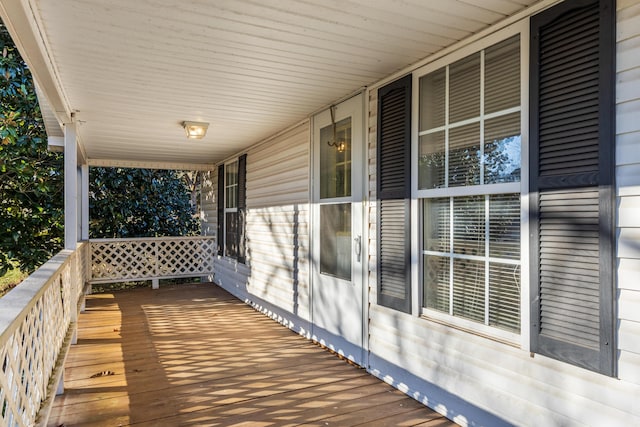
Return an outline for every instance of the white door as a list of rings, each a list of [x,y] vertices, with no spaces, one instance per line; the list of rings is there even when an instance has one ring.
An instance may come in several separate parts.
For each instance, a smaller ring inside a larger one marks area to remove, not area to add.
[[[314,120],[313,155],[313,217],[312,264],[313,272],[311,297],[313,333],[314,339],[359,364],[363,363],[364,300],[363,289],[364,260],[362,256],[363,217],[364,147],[363,136],[363,96],[359,95],[315,116]]]

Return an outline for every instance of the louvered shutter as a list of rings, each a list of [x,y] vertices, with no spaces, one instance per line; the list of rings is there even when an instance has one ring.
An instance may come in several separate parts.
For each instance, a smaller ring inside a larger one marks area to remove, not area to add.
[[[242,263],[246,263],[246,185],[246,167],[247,155],[245,154],[240,156],[238,162],[238,202],[237,206],[238,222],[238,262]]]
[[[533,17],[531,21],[530,154],[532,333],[532,351],[609,375],[614,375],[613,309],[614,267],[613,241],[614,165],[614,37],[615,2],[613,1],[566,1]]]
[[[378,265],[377,273],[378,279],[378,304],[406,312],[411,312],[410,251],[410,169],[411,91],[412,79],[409,75],[379,89],[378,94],[377,149]]]
[[[224,253],[224,207],[224,165],[220,165],[218,168],[217,197],[217,254],[222,257]]]

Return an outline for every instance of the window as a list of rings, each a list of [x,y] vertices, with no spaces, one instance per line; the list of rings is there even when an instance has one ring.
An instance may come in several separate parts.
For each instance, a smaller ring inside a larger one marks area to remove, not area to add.
[[[224,165],[219,165],[218,171],[218,255],[224,256],[236,259],[241,263],[245,263],[245,236],[246,194],[246,155],[242,155],[236,160]]]
[[[442,319],[451,323],[514,339],[520,331],[520,302],[521,298],[520,255],[521,132],[522,112],[521,99],[520,36],[516,35],[475,53],[428,72],[419,78],[419,110],[417,164],[418,174],[417,191],[422,219],[422,282],[424,314]]]
[[[237,258],[238,252],[238,161],[233,162],[225,165],[225,182],[224,184],[225,192],[224,207],[225,205],[224,244],[225,248],[224,253],[227,257]]]
[[[422,316],[511,343],[522,343],[527,350],[613,377],[616,371],[615,310],[615,3],[611,0],[563,1],[517,24],[494,33],[482,41],[446,56],[378,90],[377,157],[378,305],[414,314],[410,277],[420,277]],[[420,260],[420,275],[416,273],[410,254]],[[421,236],[411,241],[413,252],[407,249],[411,234]],[[528,67],[521,61],[528,52]],[[420,218],[411,220],[412,212],[417,212]],[[522,278],[521,266],[529,273]],[[528,305],[527,314],[519,311]]]

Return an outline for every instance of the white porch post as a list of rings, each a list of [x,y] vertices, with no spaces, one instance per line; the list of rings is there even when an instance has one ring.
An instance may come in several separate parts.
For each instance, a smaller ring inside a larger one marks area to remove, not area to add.
[[[76,123],[66,123],[64,126],[64,181],[65,193],[64,197],[65,229],[65,249],[75,250],[78,242],[78,194],[77,150],[77,132]]]
[[[81,165],[81,235],[81,240],[85,241],[89,240],[89,169],[88,164],[85,163]]]

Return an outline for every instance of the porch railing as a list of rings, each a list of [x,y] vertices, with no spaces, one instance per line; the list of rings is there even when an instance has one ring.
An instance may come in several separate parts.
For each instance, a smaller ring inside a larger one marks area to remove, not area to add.
[[[208,237],[165,237],[161,238],[102,239],[81,243],[75,251],[63,250],[7,294],[0,299],[0,426],[23,427],[46,424],[56,391],[62,377],[64,360],[75,333],[78,313],[84,300],[84,284],[90,283],[202,276],[213,274],[213,263],[215,251],[215,239]]]
[[[76,251],[64,250],[59,253],[7,294],[0,299],[0,425],[14,427],[31,426],[46,422],[56,390],[62,376],[64,359],[74,334],[79,309],[82,302],[83,288],[88,279],[88,244],[81,244]]]
[[[216,245],[215,238],[202,236],[194,237],[172,237],[117,239],[98,239],[90,241],[92,258],[91,267],[91,283],[99,283],[155,279],[205,276],[213,273]]]

